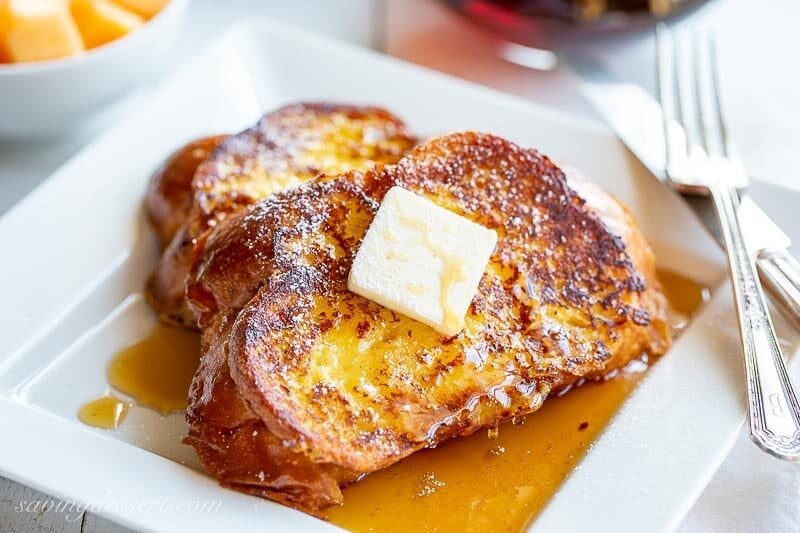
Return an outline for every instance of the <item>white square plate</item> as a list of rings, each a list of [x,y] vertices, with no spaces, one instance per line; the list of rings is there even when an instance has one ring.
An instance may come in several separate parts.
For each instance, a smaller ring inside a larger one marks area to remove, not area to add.
[[[180,415],[165,418],[134,408],[123,430],[108,432],[87,427],[75,419],[78,407],[104,391],[106,362],[119,349],[144,335],[154,320],[141,299],[140,291],[156,260],[156,243],[142,215],[141,202],[149,175],[173,149],[200,135],[239,130],[255,122],[263,111],[297,100],[329,100],[383,105],[404,118],[415,132],[430,133],[471,129],[495,132],[582,169],[632,208],[664,266],[715,287],[723,280],[721,254],[688,209],[675,197],[652,179],[611,134],[589,123],[535,105],[367,51],[293,29],[259,22],[239,27],[160,87],[150,102],[79,154],[0,220],[0,429],[0,473],[61,498],[79,502],[113,520],[138,529],[212,531],[286,528],[323,529],[332,526],[282,506],[222,489],[198,470],[192,450],[178,443],[184,430]],[[729,450],[744,418],[741,353],[728,289],[720,289],[664,359],[655,366],[535,523],[541,530],[651,530],[675,527]],[[210,513],[186,512],[185,501],[219,502]],[[798,338],[786,340],[787,352],[794,353]]]

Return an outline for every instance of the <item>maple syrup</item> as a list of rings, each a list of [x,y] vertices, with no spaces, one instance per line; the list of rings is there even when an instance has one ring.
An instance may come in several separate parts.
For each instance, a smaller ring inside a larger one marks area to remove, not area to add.
[[[662,291],[666,297],[672,309],[689,317],[704,303],[710,298],[710,290],[689,278],[680,274],[665,270],[658,270],[658,277],[662,284]]]
[[[137,405],[151,408],[162,414],[186,410],[189,386],[199,364],[200,346],[199,333],[192,331],[159,325],[147,337],[133,345],[123,349],[113,358],[108,367],[108,382],[114,389],[134,399]]]
[[[84,423],[91,426],[103,429],[116,429],[122,422],[127,414],[130,404],[118,398],[112,394],[106,394],[98,398],[83,405],[78,412],[78,418]]]
[[[115,390],[133,399],[137,405],[153,409],[162,414],[185,410],[187,403],[188,389],[199,362],[200,346],[199,333],[158,324],[149,335],[140,341],[119,351],[109,364],[107,374],[109,384]],[[113,396],[105,395],[82,406],[79,412],[79,419],[86,424],[105,429],[115,429],[123,420],[129,404]],[[115,405],[123,405],[122,411],[116,415]]]
[[[453,531],[521,531],[547,503],[643,376],[643,364],[632,364],[612,378],[601,382],[588,382],[562,396],[550,398],[538,412],[484,432],[477,432],[469,437],[446,442],[434,449],[423,450],[386,469],[373,473],[344,490],[344,505],[327,511],[332,523],[352,531],[415,531],[424,530]],[[708,297],[707,289],[686,277],[667,271],[658,271],[664,292],[670,303],[670,320],[676,335],[688,323],[688,319]]]
[[[466,438],[448,441],[433,449],[423,450],[386,469],[373,473],[344,490],[344,505],[327,511],[334,524],[353,531],[476,530],[522,530],[547,503],[643,376],[644,365],[637,361],[611,378],[600,382],[588,382],[564,395],[551,398],[535,413]],[[200,346],[198,333],[159,325],[143,340],[119,352],[109,364],[108,379],[113,388],[133,398],[137,404],[165,413],[186,409],[188,386],[198,365]],[[665,295],[670,303],[670,320],[674,334],[679,334],[695,311],[710,296],[706,288],[686,277],[667,271],[658,271]],[[82,407],[78,416],[83,422],[97,427],[114,428],[124,419],[128,404],[113,396],[106,395]]]

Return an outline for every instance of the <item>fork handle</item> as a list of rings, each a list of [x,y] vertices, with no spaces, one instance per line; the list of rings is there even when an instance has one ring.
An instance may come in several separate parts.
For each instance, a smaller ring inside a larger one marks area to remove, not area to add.
[[[727,248],[741,337],[744,351],[751,436],[761,448],[779,458],[791,460],[800,459],[800,406],[787,372],[760,283],[756,273],[754,261],[747,251],[738,216],[739,199],[735,188],[719,183],[711,186],[711,192],[720,222]]]
[[[756,262],[764,287],[773,296],[775,300],[781,303],[786,315],[794,320],[796,325],[800,325],[800,263],[785,250],[764,250],[758,254]]]

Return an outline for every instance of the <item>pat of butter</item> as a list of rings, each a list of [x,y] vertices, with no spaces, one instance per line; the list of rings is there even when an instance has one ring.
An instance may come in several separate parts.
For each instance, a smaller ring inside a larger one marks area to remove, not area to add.
[[[86,48],[93,48],[115,40],[141,27],[144,23],[144,19],[135,13],[108,0],[73,0],[71,6],[71,12],[82,36]]]
[[[68,56],[82,51],[84,47],[77,27],[70,14],[68,3],[64,0],[7,0],[0,3],[0,16],[3,20],[5,39],[4,45],[11,60],[15,62],[37,61]]]
[[[497,233],[473,222],[401,187],[393,187],[387,193],[356,254],[348,279],[348,289],[393,310],[429,325],[444,336],[455,336],[465,327],[465,316],[497,241]]]

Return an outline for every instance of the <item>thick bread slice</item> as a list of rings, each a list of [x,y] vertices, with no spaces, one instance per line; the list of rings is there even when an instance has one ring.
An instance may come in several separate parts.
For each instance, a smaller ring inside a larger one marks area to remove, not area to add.
[[[546,157],[489,134],[461,133],[435,139],[415,149],[398,163],[333,178],[323,178],[275,196],[221,223],[200,245],[201,251],[186,292],[203,328],[204,357],[190,393],[189,442],[197,448],[206,468],[226,484],[313,511],[342,497],[330,488],[391,464],[421,448],[535,411],[550,393],[584,379],[601,376],[646,352],[658,356],[669,346],[665,301],[656,278],[654,257],[630,214],[597,188],[583,184],[579,195],[568,183],[565,174]],[[467,315],[465,331],[447,339],[426,326],[347,291],[347,277],[352,259],[387,189],[402,186],[497,232],[499,241]],[[254,425],[294,458],[284,467],[263,441],[247,450],[241,428]]]
[[[326,103],[289,105],[266,115],[253,127],[223,140],[199,166],[192,160],[196,167],[186,196],[172,190],[167,198],[161,193],[165,186],[184,182],[190,166],[187,162],[195,152],[193,144],[181,151],[154,175],[147,205],[162,237],[171,232],[171,239],[147,287],[148,301],[164,322],[179,326],[196,327],[195,319],[185,302],[184,294],[186,273],[193,258],[194,241],[209,228],[232,213],[273,193],[307,181],[321,174],[337,174],[355,170],[366,170],[376,163],[394,163],[416,143],[400,120],[383,109]],[[187,215],[177,208],[173,217],[161,212],[165,200],[171,205],[188,196],[192,202]],[[171,222],[182,218],[186,220],[176,231]]]

